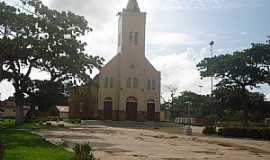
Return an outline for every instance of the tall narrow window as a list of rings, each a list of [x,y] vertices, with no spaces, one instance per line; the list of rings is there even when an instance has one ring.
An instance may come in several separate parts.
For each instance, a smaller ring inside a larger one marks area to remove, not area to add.
[[[155,90],[156,88],[156,80],[152,80],[152,90]]]
[[[136,46],[138,43],[138,32],[135,32],[135,42],[134,42]]]
[[[148,80],[147,83],[147,89],[150,90],[151,88],[151,80]]]
[[[133,88],[138,88],[138,79],[137,78],[133,78]]]
[[[133,39],[133,32],[130,32],[129,35],[129,43],[132,43]]]
[[[113,88],[113,78],[111,76],[110,81],[110,88]]]
[[[120,46],[121,42],[121,36],[119,32],[118,37],[118,46]]]
[[[108,88],[109,80],[109,78],[107,77],[105,77],[104,82],[104,88]]]
[[[127,80],[127,88],[131,88],[131,80],[133,80],[129,77]]]

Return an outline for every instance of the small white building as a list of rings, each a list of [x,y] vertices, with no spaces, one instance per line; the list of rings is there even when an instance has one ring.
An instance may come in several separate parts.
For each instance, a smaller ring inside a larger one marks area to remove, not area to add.
[[[66,119],[70,118],[69,117],[69,106],[56,106],[57,109],[59,114],[59,118]]]

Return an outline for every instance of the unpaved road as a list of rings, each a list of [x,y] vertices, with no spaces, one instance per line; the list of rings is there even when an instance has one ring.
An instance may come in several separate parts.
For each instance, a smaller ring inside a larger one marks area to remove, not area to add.
[[[52,143],[65,146],[71,149],[74,143],[84,143],[89,142],[93,148],[95,156],[103,160],[270,160],[270,141],[243,140],[239,139],[233,139],[209,137],[195,136],[190,137],[180,134],[164,133],[164,127],[162,132],[157,130],[141,129],[132,129],[128,127],[110,127],[103,125],[79,125],[77,126],[73,126],[60,130],[41,131],[37,133],[43,136]]]

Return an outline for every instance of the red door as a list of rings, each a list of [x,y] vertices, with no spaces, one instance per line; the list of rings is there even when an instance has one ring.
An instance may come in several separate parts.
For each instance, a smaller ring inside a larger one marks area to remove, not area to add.
[[[131,121],[137,121],[137,103],[135,102],[127,102],[126,109],[126,120]]]
[[[150,121],[154,121],[155,119],[155,103],[148,103],[147,106],[147,120]]]
[[[112,120],[112,102],[110,101],[105,101],[104,104],[104,120]]]

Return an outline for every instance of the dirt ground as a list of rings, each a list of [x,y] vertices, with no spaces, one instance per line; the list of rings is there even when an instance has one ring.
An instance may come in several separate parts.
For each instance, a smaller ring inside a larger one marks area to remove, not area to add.
[[[70,149],[74,146],[75,143],[85,143],[89,142],[92,147],[93,147],[95,156],[103,160],[213,160],[270,160],[270,141],[261,141],[242,139],[234,139],[202,136],[197,133],[194,134],[197,136],[185,136],[183,133],[183,128],[172,126],[167,127],[165,126],[159,126],[148,124],[143,127],[139,127],[133,124],[119,125],[119,126],[108,123],[104,124],[96,123],[92,123],[87,125],[69,125],[65,124],[66,128],[54,130],[46,130],[38,132],[37,134],[41,135],[53,144],[62,145]],[[197,129],[195,127],[195,133]],[[171,133],[166,133],[167,131]]]

